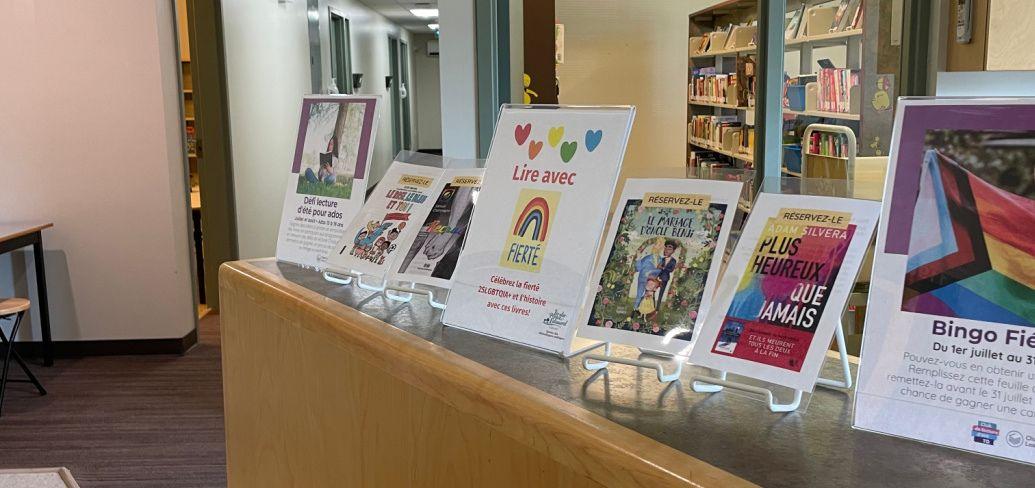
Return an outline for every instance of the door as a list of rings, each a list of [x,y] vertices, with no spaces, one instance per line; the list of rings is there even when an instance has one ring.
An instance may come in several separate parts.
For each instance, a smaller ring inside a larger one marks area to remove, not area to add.
[[[403,149],[402,130],[402,102],[400,90],[399,47],[399,39],[390,35],[388,38],[389,52],[389,79],[387,80],[392,118],[392,133],[393,155],[397,154]]]
[[[354,93],[352,82],[351,49],[350,29],[349,20],[336,9],[329,8],[330,28],[330,43],[332,84],[338,93],[350,94]]]

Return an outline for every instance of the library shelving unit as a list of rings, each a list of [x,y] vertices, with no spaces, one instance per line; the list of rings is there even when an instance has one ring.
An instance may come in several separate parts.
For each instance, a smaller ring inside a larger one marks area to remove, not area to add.
[[[854,134],[859,155],[880,155],[886,151],[888,141],[881,141],[877,134],[888,133],[891,119],[890,101],[894,99],[889,91],[893,81],[876,75],[876,60],[865,59],[864,53],[876,53],[878,35],[876,22],[830,31],[831,23],[842,0],[788,0],[785,27],[804,5],[800,29],[785,40],[784,69],[789,80],[820,73],[819,61],[828,59],[835,68],[857,70],[858,85],[843,96],[842,111],[823,111],[818,104],[818,85],[806,85],[804,106],[799,102],[796,111],[789,108],[786,94],[783,104],[785,142],[800,143],[805,127],[816,122],[849,128]],[[728,130],[712,131],[707,139],[695,134],[693,123],[696,117],[718,117],[711,119],[727,126],[754,127],[754,106],[762,101],[752,98],[715,96],[702,98],[694,96],[694,71],[714,69],[714,73],[728,76],[737,72],[738,63],[744,59],[755,61],[756,52],[754,31],[757,17],[757,0],[728,0],[690,15],[690,38],[688,44],[688,116],[687,165],[700,164],[702,153],[708,156],[707,164],[721,167],[752,168],[753,139],[746,131],[740,138],[741,147],[733,147],[729,142],[717,143]],[[877,0],[860,0],[862,19],[876,19],[879,13]],[[759,164],[779,164],[784,175],[797,176],[799,172],[786,169],[782,161],[767,161]],[[737,78],[737,82],[751,81]]]

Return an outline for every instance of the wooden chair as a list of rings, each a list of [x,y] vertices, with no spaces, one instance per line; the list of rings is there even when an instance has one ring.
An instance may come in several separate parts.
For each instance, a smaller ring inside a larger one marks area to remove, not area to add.
[[[0,346],[4,347],[0,351],[3,355],[3,365],[0,374],[0,413],[2,410],[7,381],[16,382],[31,382],[42,395],[46,395],[46,391],[38,380],[32,373],[24,361],[14,348],[14,338],[16,338],[20,323],[26,311],[30,308],[31,303],[28,299],[16,298],[0,298],[0,319],[13,319],[14,322],[9,339],[0,327]],[[18,363],[28,379],[8,380],[10,362],[12,358]]]

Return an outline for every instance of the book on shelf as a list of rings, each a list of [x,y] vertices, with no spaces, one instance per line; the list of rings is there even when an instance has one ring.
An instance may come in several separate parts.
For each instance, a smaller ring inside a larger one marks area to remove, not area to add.
[[[690,123],[688,125],[688,135],[691,140],[706,143],[715,147],[723,147],[724,138],[730,135],[728,129],[739,128],[742,124],[736,115],[723,116],[709,115],[696,115],[691,117]]]
[[[690,101],[717,103],[723,104],[727,103],[727,89],[736,83],[736,74],[718,73],[714,67],[698,68],[693,69],[688,96]]]
[[[798,36],[804,17],[806,6],[804,3],[792,13],[790,20],[785,29],[785,39],[788,40],[796,38]]]
[[[862,28],[862,22],[864,9],[862,0],[859,0],[858,4],[854,12],[853,18],[850,25],[851,29],[858,29]]]
[[[840,3],[838,5],[829,29],[830,32],[834,32],[838,31],[842,24],[843,20],[847,17],[847,13],[849,6],[850,0],[840,0]]]
[[[824,68],[819,70],[817,81],[819,85],[819,92],[818,109],[825,112],[846,113],[852,112],[852,88],[858,86],[860,75],[859,70],[840,68]]]
[[[820,132],[816,131],[811,133],[808,143],[808,154],[812,155],[843,158],[847,158],[849,154],[848,142],[846,136],[842,134]]]

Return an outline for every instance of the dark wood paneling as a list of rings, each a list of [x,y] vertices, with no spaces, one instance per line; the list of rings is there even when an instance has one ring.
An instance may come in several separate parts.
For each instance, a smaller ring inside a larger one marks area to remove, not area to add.
[[[985,70],[989,0],[973,0],[972,13],[972,41],[967,44],[957,44],[956,39],[956,23],[957,19],[955,2],[951,2],[947,25],[943,27],[948,29],[946,52],[946,71],[981,71]]]

